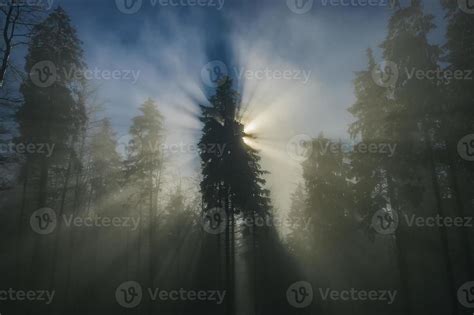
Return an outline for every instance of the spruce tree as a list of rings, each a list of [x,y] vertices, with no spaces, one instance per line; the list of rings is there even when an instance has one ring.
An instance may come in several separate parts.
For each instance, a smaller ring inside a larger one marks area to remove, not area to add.
[[[67,13],[59,6],[47,17],[32,28],[31,35],[25,60],[25,71],[27,75],[20,87],[23,100],[17,113],[19,132],[18,143],[25,144],[46,145],[53,149],[49,154],[39,152],[26,152],[22,173],[23,189],[23,200],[19,215],[21,224],[19,230],[19,240],[22,235],[30,213],[40,208],[51,207],[59,218],[63,213],[67,196],[72,169],[79,166],[76,149],[78,137],[84,132],[84,126],[87,119],[83,94],[85,87],[84,78],[80,75],[85,67],[81,43]],[[49,242],[44,238],[35,238],[31,240],[35,245],[31,260],[33,264],[28,267],[27,280],[31,286],[53,286],[55,270],[60,239],[61,221],[58,220],[59,226],[53,242]],[[21,276],[23,267],[19,263],[18,271]],[[31,195],[36,195],[33,201]]]
[[[225,216],[224,252],[225,274],[225,281],[230,299],[227,304],[227,310],[229,314],[233,310],[234,304],[233,299],[235,287],[235,254],[236,216],[255,221],[257,217],[266,218],[270,215],[270,204],[269,191],[264,188],[265,182],[263,176],[266,172],[260,166],[260,158],[257,151],[244,143],[244,126],[238,121],[240,105],[240,97],[232,86],[232,78],[224,77],[210,100],[210,106],[201,106],[202,113],[201,120],[203,124],[203,134],[199,143],[199,147],[204,149],[200,152],[202,172],[201,191],[203,199],[203,217],[210,210],[216,207],[221,208]],[[253,252],[254,290],[257,282],[257,259],[258,235],[254,225],[251,234]],[[209,150],[205,149],[216,145],[226,148],[222,157]],[[220,256],[221,241],[219,237],[218,242],[219,246],[218,257]]]
[[[101,123],[98,130],[92,137],[90,145],[91,157],[90,168],[91,176],[90,181],[92,197],[94,201],[95,208],[105,210],[111,206],[113,207],[113,201],[117,196],[120,190],[122,170],[122,161],[120,155],[117,151],[117,144],[114,132],[109,119],[104,119]]]
[[[413,0],[404,8],[398,3],[389,22],[387,37],[381,45],[384,60],[391,63],[392,71],[398,74],[392,84],[383,87],[385,91],[367,84],[368,80],[358,76],[366,83],[359,88],[358,100],[366,104],[366,108],[357,104],[351,110],[359,119],[351,128],[352,134],[361,137],[363,141],[386,141],[397,146],[395,156],[372,162],[372,157],[365,161],[354,156],[356,176],[359,171],[365,172],[365,182],[372,186],[366,193],[373,189],[380,187],[378,196],[388,200],[388,211],[396,211],[400,217],[413,214],[420,216],[446,215],[441,195],[439,163],[435,150],[437,144],[435,135],[439,133],[438,114],[442,108],[439,85],[443,83],[426,77],[421,79],[413,74],[418,72],[429,73],[438,69],[440,53],[439,47],[430,43],[428,37],[434,27],[433,16],[424,13],[421,1]],[[427,271],[422,269],[423,262],[412,258],[408,261],[404,258],[413,256],[410,254],[425,249],[425,255],[441,262],[436,268],[444,268],[450,296],[450,303],[436,306],[450,308],[455,311],[456,306],[452,263],[449,254],[448,234],[444,227],[440,227],[439,234],[418,229],[406,229],[401,223],[396,231],[397,253],[404,291],[411,288],[427,284],[416,283],[413,277],[407,275],[408,269],[403,266],[409,263],[411,275],[418,267],[421,273]],[[427,250],[420,241],[426,238],[439,243],[440,250]],[[409,292],[404,312],[410,312],[410,307],[419,307],[409,302]],[[384,199],[375,199],[376,204],[371,206],[372,210],[383,205]],[[431,286],[432,294],[438,290],[444,292],[446,288]],[[369,68],[373,67],[373,58],[369,56]],[[381,181],[370,182],[374,175]],[[380,120],[371,122],[370,117],[376,117]],[[376,108],[376,102],[380,102],[380,108]],[[364,95],[370,95],[364,101]]]
[[[67,154],[72,150],[86,119],[84,104],[80,95],[84,85],[84,81],[80,75],[67,75],[73,73],[77,74],[84,69],[83,54],[80,42],[67,14],[62,8],[58,7],[42,22],[34,27],[26,58],[25,70],[29,75],[22,84],[20,89],[23,96],[24,102],[18,112],[18,118],[21,136],[19,141],[23,143],[42,143],[56,146],[51,157],[44,156],[29,155],[27,165],[31,166],[32,170],[39,169],[39,187],[37,207],[47,207],[49,172],[52,164],[68,161]],[[40,78],[46,80],[42,86]]]
[[[141,278],[148,283],[149,287],[153,287],[156,274],[157,257],[155,236],[156,228],[157,203],[162,184],[162,179],[164,164],[164,158],[162,147],[164,143],[164,119],[157,106],[154,100],[148,98],[139,109],[140,113],[138,116],[134,117],[129,132],[131,138],[127,147],[127,156],[125,162],[125,177],[126,183],[125,188],[129,195],[128,205],[134,208],[138,208],[137,212],[140,217],[141,222],[137,236],[138,244],[131,249],[135,251],[136,262],[140,269],[140,265],[144,271],[146,271],[145,264],[142,259],[142,248],[144,244],[148,244],[148,271],[141,273]],[[153,305],[150,304],[149,312],[153,312]],[[147,230],[144,230],[143,226],[147,226]]]
[[[352,181],[352,188],[355,211],[362,216],[362,228],[373,242],[378,232],[373,225],[373,219],[379,210],[390,212],[392,217],[401,215],[395,184],[398,178],[395,174],[400,174],[397,169],[400,165],[392,163],[391,158],[385,155],[361,153],[356,151],[349,154],[350,166],[349,176]],[[400,140],[392,130],[396,122],[393,113],[397,107],[393,98],[393,91],[385,86],[378,85],[374,78],[374,73],[379,70],[371,49],[367,49],[368,66],[366,70],[357,72],[354,86],[356,101],[348,110],[356,119],[349,127],[349,133],[353,141],[358,145],[362,144],[383,143],[397,146]],[[406,251],[404,245],[407,241],[403,226],[400,224],[395,231],[394,239],[401,290],[400,294],[405,312],[409,314],[409,287],[407,269]]]
[[[468,154],[474,150],[470,143],[461,143],[463,138],[473,133],[474,123],[474,113],[472,106],[474,99],[474,84],[472,72],[474,68],[474,31],[474,20],[470,14],[462,10],[459,4],[463,2],[442,0],[442,2],[446,10],[447,31],[446,36],[447,40],[444,46],[444,61],[448,63],[447,71],[462,73],[462,78],[455,80],[443,87],[443,109],[439,116],[442,125],[439,137],[444,143],[444,163],[448,165],[449,172],[449,182],[453,192],[453,197],[457,211],[456,215],[462,217],[473,215],[472,196],[474,192],[474,168],[472,162],[464,160],[462,154]],[[467,277],[471,279],[474,275],[473,260],[473,235],[466,229],[461,229],[461,242],[466,262]]]

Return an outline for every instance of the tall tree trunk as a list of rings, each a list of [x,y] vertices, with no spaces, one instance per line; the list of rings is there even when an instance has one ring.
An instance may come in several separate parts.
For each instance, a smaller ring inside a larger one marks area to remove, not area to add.
[[[69,304],[69,298],[72,292],[71,287],[71,283],[72,273],[73,259],[76,251],[79,235],[75,230],[72,230],[69,241],[68,252],[67,264],[66,269],[65,290],[65,302]],[[77,216],[79,203],[80,195],[80,190],[82,185],[81,180],[82,173],[82,169],[80,166],[75,173],[76,179],[75,177],[74,199],[73,197],[72,213],[73,217]],[[82,134],[78,160],[82,163],[84,156],[86,133],[82,133]]]
[[[454,274],[451,259],[449,252],[449,244],[447,231],[445,226],[441,225],[439,228],[440,232],[440,238],[442,246],[443,253],[443,257],[446,265],[446,271],[448,279],[448,283],[450,299],[451,303],[451,308],[455,314],[459,314],[458,304]],[[425,135],[428,147],[426,152],[429,156],[429,162],[431,177],[433,191],[436,203],[436,209],[438,214],[442,217],[446,217],[442,203],[437,175],[436,170],[436,166],[433,154],[433,148],[430,136],[426,131]]]
[[[43,156],[41,159],[40,174],[39,182],[38,203],[38,209],[46,207],[47,203],[47,197],[49,170],[49,162],[47,158]]]
[[[232,309],[232,313],[235,313],[235,291],[236,293],[235,286],[235,219],[233,205],[231,205],[230,208],[230,242],[231,240],[230,249],[230,260],[231,258],[230,265],[230,275],[232,287],[231,287]]]
[[[73,152],[71,152],[70,155],[66,172],[65,180],[62,191],[61,196],[61,202],[59,211],[58,216],[58,224],[56,232],[56,236],[55,243],[53,251],[53,260],[51,272],[50,287],[53,288],[55,287],[54,280],[59,258],[59,251],[61,239],[61,234],[62,230],[61,228],[62,224],[60,224],[64,211],[65,202],[67,195],[72,166]]]
[[[402,302],[403,310],[404,314],[409,315],[411,314],[411,300],[410,287],[408,279],[408,270],[406,254],[402,245],[403,239],[403,227],[401,224],[402,220],[399,220],[400,223],[398,227],[395,232],[394,242],[395,242],[397,262],[399,273],[401,289]],[[395,186],[392,175],[387,170],[387,176],[388,190],[390,202],[393,211],[397,213],[400,219],[402,215],[397,201],[397,197],[395,193],[394,186]]]
[[[226,304],[227,308],[226,314],[232,315],[232,290],[231,269],[230,265],[231,261],[231,253],[230,255],[231,248],[230,243],[231,245],[231,227],[230,229],[231,221],[231,217],[229,203],[229,198],[228,189],[226,185],[224,185],[225,194],[224,198],[224,203],[226,216],[226,220],[225,225],[226,223],[225,236],[225,258],[226,280],[226,284],[228,300]]]
[[[20,285],[23,263],[23,255],[22,257],[23,249],[23,242],[25,239],[23,236],[24,227],[25,223],[24,217],[27,199],[27,191],[29,176],[29,160],[27,159],[25,164],[23,185],[22,192],[22,196],[20,212],[18,223],[17,231],[16,250],[17,250],[16,255],[17,255],[16,260],[16,283]]]
[[[454,159],[451,154],[452,150],[451,146],[448,144],[448,149],[450,172],[450,180],[453,191],[455,195],[456,209],[456,215],[463,218],[469,216],[465,209],[464,200],[463,195],[459,186],[458,169]],[[474,279],[473,267],[474,269],[473,260],[471,246],[469,235],[467,228],[460,228],[460,234],[461,240],[464,253],[466,268],[467,275],[469,279]]]
[[[153,291],[154,286],[155,268],[155,262],[154,257],[155,259],[154,246],[154,240],[155,216],[153,198],[153,174],[151,170],[150,175],[150,187],[149,204],[150,202],[149,209],[149,230],[148,228],[149,233],[148,237],[149,237],[149,277],[149,286]],[[149,314],[152,315],[153,313],[153,303],[149,303]],[[143,222],[140,223],[143,224]]]
[[[259,299],[258,284],[258,274],[259,276],[257,261],[257,227],[255,217],[255,213],[256,212],[252,211],[252,217],[253,221],[252,230],[252,244],[253,274],[253,282],[254,310],[254,315],[259,314],[259,307],[258,303]]]

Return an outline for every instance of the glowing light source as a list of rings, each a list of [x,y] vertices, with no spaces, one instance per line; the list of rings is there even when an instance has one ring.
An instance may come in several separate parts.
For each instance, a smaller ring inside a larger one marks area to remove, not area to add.
[[[254,149],[258,150],[259,148],[259,144],[250,136],[244,136],[242,139],[245,145],[246,145]]]
[[[256,124],[255,121],[253,121],[245,125],[244,129],[244,133],[249,134],[255,132],[256,128]]]

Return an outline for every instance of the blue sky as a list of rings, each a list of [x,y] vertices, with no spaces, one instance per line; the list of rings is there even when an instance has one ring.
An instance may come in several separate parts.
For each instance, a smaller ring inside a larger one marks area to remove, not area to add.
[[[324,6],[322,0],[314,0],[313,8],[307,13],[299,16],[289,9],[285,0],[252,1],[242,0],[226,0],[221,11],[214,7],[184,6],[179,7],[152,5],[152,0],[143,0],[142,8],[135,14],[128,15],[120,12],[114,0],[97,1],[85,0],[55,0],[55,4],[63,6],[71,16],[83,42],[87,61],[90,67],[135,70],[141,72],[139,81],[132,85],[127,82],[97,82],[107,90],[103,96],[109,105],[108,110],[118,128],[128,125],[128,121],[136,113],[130,108],[135,108],[148,96],[159,99],[158,92],[162,89],[162,85],[176,79],[183,81],[195,78],[203,90],[207,87],[198,81],[201,69],[208,61],[221,60],[231,68],[240,66],[235,51],[235,33],[239,32],[248,46],[256,46],[264,42],[270,42],[271,54],[301,69],[311,71],[311,80],[316,81],[324,96],[322,107],[329,118],[315,126],[308,126],[308,132],[317,133],[323,130],[330,134],[341,135],[346,127],[343,122],[349,122],[350,118],[344,111],[353,102],[352,87],[353,72],[365,68],[365,50],[369,47],[375,48],[384,39],[389,11],[385,6],[373,7],[362,7]],[[169,59],[174,57],[179,60],[170,61],[188,65],[183,78],[177,77]],[[426,11],[433,12],[442,21],[438,1],[425,1]],[[444,30],[440,27],[433,37],[433,41],[441,41]]]
[[[256,132],[261,136],[275,138],[268,153],[262,152],[264,167],[270,171],[269,186],[273,189],[275,205],[283,208],[288,207],[288,196],[299,180],[300,169],[298,163],[292,163],[288,157],[274,152],[284,152],[287,141],[294,136],[301,134],[316,136],[321,132],[332,138],[347,138],[347,128],[352,119],[347,109],[354,101],[352,81],[355,72],[366,67],[366,48],[376,49],[385,37],[390,10],[385,6],[361,7],[327,6],[323,0],[314,0],[313,8],[303,15],[291,11],[286,0],[226,0],[220,10],[215,7],[153,5],[154,0],[142,0],[141,10],[134,14],[125,14],[120,11],[115,0],[55,0],[54,5],[59,4],[69,13],[82,41],[88,66],[92,69],[132,71],[139,73],[138,80],[99,80],[91,82],[98,87],[98,101],[105,104],[105,111],[102,115],[110,117],[119,136],[124,135],[140,104],[150,97],[156,100],[160,109],[165,114],[169,143],[197,143],[200,126],[194,116],[198,114],[197,103],[206,104],[210,90],[202,78],[203,67],[210,62],[221,61],[236,79],[235,83],[248,109],[244,123],[257,122]],[[262,80],[253,78],[239,79],[238,74],[247,71],[254,72],[264,69],[271,71],[287,70],[309,74],[308,80],[267,78]],[[181,156],[170,159],[179,176],[191,176],[199,171],[195,156]],[[432,42],[443,43],[443,13],[437,0],[425,1],[426,11],[435,15],[439,27],[431,36]],[[285,178],[287,183],[283,186],[281,178]]]

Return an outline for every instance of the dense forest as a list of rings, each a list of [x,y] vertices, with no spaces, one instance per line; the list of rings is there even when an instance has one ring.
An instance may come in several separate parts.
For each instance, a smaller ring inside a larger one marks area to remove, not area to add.
[[[101,87],[87,79],[87,53],[71,15],[62,5],[47,8],[24,1],[0,1],[0,181],[1,251],[0,314],[259,314],[473,314],[474,303],[474,16],[470,1],[441,1],[446,29],[442,44],[429,39],[437,26],[435,17],[425,11],[423,0],[392,1],[383,41],[367,48],[365,69],[352,69],[354,103],[345,105],[353,119],[346,128],[348,139],[328,137],[325,132],[302,138],[288,132],[287,159],[296,158],[302,175],[293,191],[288,191],[289,209],[275,207],[258,144],[262,136],[249,130],[242,118],[247,110],[237,78],[216,68],[208,69],[209,82],[199,82],[209,102],[195,101],[196,111],[181,113],[199,122],[200,129],[195,148],[198,172],[190,176],[176,176],[167,140],[170,131],[160,103],[149,95],[142,99],[125,135],[116,130],[99,94]]]

